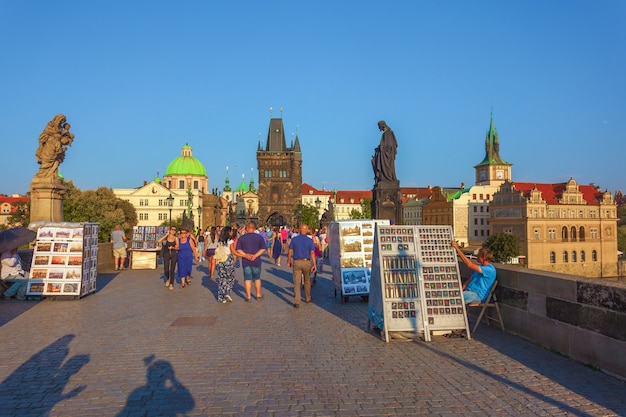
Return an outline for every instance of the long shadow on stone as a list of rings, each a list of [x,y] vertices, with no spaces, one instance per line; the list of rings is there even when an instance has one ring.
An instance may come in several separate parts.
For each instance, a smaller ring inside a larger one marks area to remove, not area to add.
[[[32,356],[3,381],[0,385],[0,398],[12,398],[2,402],[2,415],[48,415],[53,407],[58,403],[66,399],[74,397],[84,390],[86,386],[79,386],[63,394],[71,376],[77,373],[90,360],[89,355],[76,355],[65,361],[69,351],[68,345],[75,338],[73,334],[64,336]],[[34,403],[33,398],[40,399]]]
[[[134,415],[156,415],[170,417],[184,415],[194,409],[195,405],[195,400],[189,391],[175,376],[174,370],[170,362],[163,360],[154,361],[155,356],[151,355],[144,359],[144,363],[147,367],[146,378],[146,384],[135,389],[129,396],[125,406],[116,416],[123,417]]]

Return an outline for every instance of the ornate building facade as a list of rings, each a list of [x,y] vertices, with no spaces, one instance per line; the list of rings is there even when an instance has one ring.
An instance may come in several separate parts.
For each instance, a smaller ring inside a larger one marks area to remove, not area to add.
[[[157,226],[179,217],[196,219],[194,226],[198,226],[198,219],[202,217],[203,197],[208,188],[208,178],[203,164],[193,156],[192,148],[186,143],[181,150],[181,155],[171,161],[162,180],[158,177],[149,183],[144,182],[143,186],[129,189],[113,189],[114,194],[120,199],[128,201],[135,207],[138,218],[138,226]]]
[[[278,225],[295,224],[294,212],[302,200],[302,154],[297,134],[293,143],[287,148],[282,118],[271,118],[265,148],[260,147],[262,142],[258,142],[257,159],[259,178],[258,191],[258,219],[261,224]]]
[[[573,178],[566,183],[548,184],[514,182],[506,181],[494,195],[490,207],[491,234],[502,232],[513,234],[519,238],[521,247],[521,255],[526,256],[528,268],[592,277],[616,277],[618,260],[617,251],[617,207],[609,191],[603,192],[594,185],[579,185]]]

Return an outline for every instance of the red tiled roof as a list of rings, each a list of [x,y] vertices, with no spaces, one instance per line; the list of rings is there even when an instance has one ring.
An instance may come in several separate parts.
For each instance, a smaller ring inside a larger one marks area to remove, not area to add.
[[[430,197],[432,193],[432,187],[400,187],[400,189],[402,196],[415,196],[418,200],[425,198]]]
[[[306,183],[303,183],[302,186],[301,190],[303,195],[326,195],[331,196],[334,194],[333,191],[321,190],[319,190]]]
[[[337,203],[342,204],[342,198],[343,200],[343,204],[349,204],[351,199],[353,199],[355,204],[360,203],[362,199],[367,198],[372,199],[372,192],[368,190],[369,191],[355,190],[344,190],[342,191],[337,191]]]
[[[542,198],[549,204],[560,204],[559,200],[566,189],[567,183],[543,184],[544,183],[513,182],[516,191],[521,191],[525,197],[529,197],[531,191],[536,187],[542,194]],[[602,199],[602,192],[592,185],[582,185],[578,184],[577,186],[579,191],[583,194],[583,199],[590,205],[599,205],[599,203]]]

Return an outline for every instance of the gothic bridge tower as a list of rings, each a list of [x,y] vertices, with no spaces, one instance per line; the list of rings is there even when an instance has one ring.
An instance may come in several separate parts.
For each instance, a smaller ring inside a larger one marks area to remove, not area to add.
[[[271,118],[268,131],[265,147],[262,148],[260,139],[258,144],[257,155],[258,172],[259,178],[258,189],[259,203],[258,218],[261,225],[267,224],[272,226],[293,225],[297,223],[294,213],[297,207],[302,202],[302,154],[297,133],[294,141],[287,148],[282,118]]]

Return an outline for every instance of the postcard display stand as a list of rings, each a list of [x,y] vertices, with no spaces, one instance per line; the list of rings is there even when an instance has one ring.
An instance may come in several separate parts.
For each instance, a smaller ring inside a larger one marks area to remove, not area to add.
[[[99,223],[62,223],[56,224],[49,223],[39,228],[35,245],[26,294],[30,296],[43,296],[55,298],[66,298],[77,299],[96,291],[98,243]]]
[[[157,269],[157,256],[160,250],[157,240],[168,232],[168,227],[164,226],[135,226],[133,230],[133,239],[131,244],[132,256],[132,269]]]
[[[469,328],[463,300],[461,280],[455,249],[450,245],[453,234],[451,226],[380,226],[376,227],[368,312],[368,327],[374,326],[381,330],[384,341],[389,342],[389,332],[414,332],[423,333],[424,341],[431,341],[431,331],[466,330],[468,340],[470,337]]]
[[[370,291],[370,274],[374,242],[374,227],[376,223],[389,225],[389,220],[343,220],[329,223],[329,259],[332,270],[335,296],[340,293],[342,302],[347,302],[349,296],[367,296]]]

